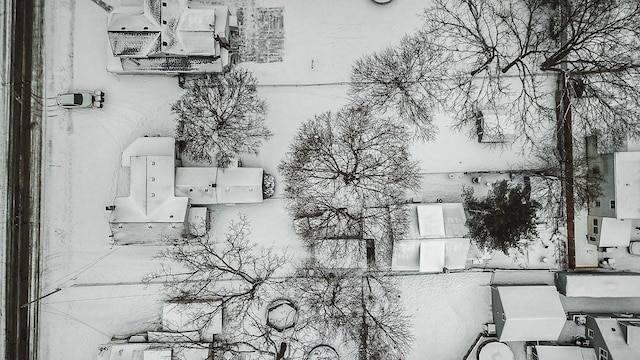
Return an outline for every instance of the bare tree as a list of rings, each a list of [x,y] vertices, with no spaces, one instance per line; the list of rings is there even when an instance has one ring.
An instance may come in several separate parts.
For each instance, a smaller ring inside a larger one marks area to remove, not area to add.
[[[201,316],[210,321],[224,309],[225,320],[239,325],[251,313],[249,309],[256,304],[262,304],[268,295],[267,289],[277,285],[274,274],[286,264],[288,259],[285,255],[276,253],[272,249],[258,248],[256,244],[249,242],[250,226],[246,215],[240,214],[237,220],[231,222],[223,239],[217,239],[207,236],[186,238],[176,241],[158,256],[163,263],[161,270],[146,276],[145,281],[162,280],[169,296],[174,299],[188,301],[220,301],[220,306]]]
[[[352,67],[350,92],[351,100],[357,106],[369,107],[375,111],[388,116],[394,116],[387,111],[390,107],[395,110],[400,120],[409,127],[418,139],[425,141],[434,139],[438,129],[433,123],[434,110],[439,108],[442,100],[442,77],[447,61],[442,48],[433,48],[419,36],[404,36],[399,45],[387,48],[375,53],[364,56],[356,61]]]
[[[215,161],[221,166],[225,166],[232,158],[244,153],[257,154],[262,143],[271,137],[272,133],[264,124],[267,107],[266,103],[258,97],[256,89],[256,80],[248,71],[241,69],[235,69],[222,75],[209,75],[191,80],[187,90],[179,100],[171,106],[178,119],[177,132],[178,140],[184,141],[185,145],[184,150],[194,160],[207,162],[211,163]]]
[[[548,79],[560,73],[566,74],[570,81],[575,113],[579,115],[574,123],[575,135],[580,138],[587,134],[601,134],[603,144],[618,145],[625,136],[639,138],[640,92],[638,78],[640,47],[640,5],[637,1],[614,0],[595,1],[581,0],[510,0],[497,2],[486,0],[436,0],[433,6],[425,10],[424,38],[429,40],[429,47],[442,46],[451,60],[451,76],[454,81],[449,87],[452,108],[458,114],[455,126],[473,128],[475,124],[472,108],[477,107],[493,108],[500,112],[516,126],[516,133],[533,143],[555,126],[553,107],[556,88]]]
[[[380,360],[401,358],[407,354],[413,341],[410,320],[398,302],[399,294],[392,278],[383,274],[353,269],[345,269],[327,268],[316,262],[308,262],[301,267],[299,276],[291,280],[290,286],[296,294],[303,315],[301,327],[311,328],[322,338],[333,340],[337,338],[358,345],[358,358],[363,360],[376,359]]]
[[[408,135],[404,126],[373,116],[367,108],[348,109],[334,113],[328,112],[318,115],[302,124],[285,158],[278,167],[285,180],[285,192],[289,202],[289,207],[297,224],[297,230],[309,245],[322,239],[351,238],[364,239],[368,236],[376,236],[371,226],[385,227],[391,218],[401,219],[404,213],[399,205],[405,203],[404,192],[418,186],[418,164],[410,159],[408,149]],[[394,231],[403,231],[399,226]]]

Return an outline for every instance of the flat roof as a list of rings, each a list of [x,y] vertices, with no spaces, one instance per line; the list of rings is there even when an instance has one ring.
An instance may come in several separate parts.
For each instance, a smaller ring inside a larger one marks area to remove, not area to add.
[[[615,200],[616,216],[619,219],[640,219],[640,152],[615,152],[614,157]]]

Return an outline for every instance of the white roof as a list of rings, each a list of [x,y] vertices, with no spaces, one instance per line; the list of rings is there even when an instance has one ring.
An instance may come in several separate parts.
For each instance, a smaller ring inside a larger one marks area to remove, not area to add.
[[[497,287],[505,318],[505,322],[499,337],[500,341],[557,341],[566,322],[566,316],[555,286],[501,286]]]
[[[609,359],[622,360],[638,360],[640,357],[640,345],[631,345],[627,344],[624,334],[617,319],[611,318],[599,318],[594,318],[600,333],[609,351]]]
[[[160,25],[150,16],[144,13],[134,13],[136,14],[114,12],[109,16],[108,31],[123,32],[160,32]]]
[[[614,167],[616,210],[616,217],[619,219],[640,219],[640,152],[616,152],[614,155]]]
[[[419,272],[441,272],[445,266],[445,243],[442,241],[435,240],[427,242],[420,242],[420,257]]]
[[[219,168],[217,176],[217,183],[216,190],[218,203],[258,203],[263,201],[262,190],[263,168],[241,168],[231,168],[227,169]]]
[[[164,331],[180,332],[201,331],[202,336],[201,341],[212,341],[213,335],[221,333],[222,329],[222,305],[220,301],[210,302],[201,302],[183,303],[179,302],[173,303],[166,303],[163,308],[162,323]]]
[[[470,241],[466,238],[448,238],[435,240],[430,239],[414,240],[400,240],[395,242],[393,247],[392,264],[392,270],[399,271],[428,271],[423,269],[431,268],[430,272],[441,272],[445,266],[448,269],[465,269],[470,246]],[[443,249],[440,244],[444,245]]]
[[[483,133],[482,138],[482,142],[503,142],[510,141],[513,137],[516,130],[513,122],[509,118],[509,114],[499,111],[485,108],[481,109],[482,113],[482,122],[481,124]]]
[[[115,199],[115,208],[111,215],[111,222],[164,222],[173,223],[185,221],[190,200],[186,197],[174,197],[174,160],[172,156],[135,156],[130,159],[131,173],[130,193],[128,197],[119,197]]]
[[[158,360],[164,360],[168,358],[162,357],[166,352],[174,356],[167,359],[170,360],[200,360],[208,358],[210,344],[206,343],[192,343],[192,342],[164,344],[146,342],[148,343],[130,343],[101,345],[101,349],[105,350],[98,352],[97,360],[145,360],[149,359]]]
[[[416,206],[418,219],[419,235],[422,237],[436,238],[455,237],[461,237],[467,234],[467,229],[465,225],[466,217],[464,213],[463,205],[459,203],[439,203],[435,204],[425,204]]]
[[[622,297],[640,297],[640,275],[635,274],[621,275],[606,273],[594,274],[583,273],[581,274],[568,274],[565,279],[566,283],[565,288],[566,296],[573,297],[607,298]]]
[[[138,138],[125,149],[122,154],[122,166],[126,167],[130,166],[130,158],[134,156],[150,155],[161,156],[169,156],[173,159],[175,155],[175,139],[171,137],[143,137]]]
[[[145,349],[144,352],[143,360],[172,360],[172,350],[170,349]]]
[[[218,167],[176,167],[175,184],[175,194],[179,196],[186,196],[191,199],[191,203],[196,205],[217,204],[218,202],[215,186],[217,179]]]
[[[625,247],[629,246],[631,237],[632,221],[628,220],[622,220],[614,218],[604,217],[601,219],[600,234],[597,245],[600,247]]]
[[[243,168],[191,167],[179,168],[176,169],[176,181],[175,192],[177,195],[188,196],[193,204],[244,203],[258,203],[263,201],[262,190],[263,168]]]
[[[586,348],[575,346],[550,346],[536,345],[535,347],[537,354],[537,359],[540,360],[596,360],[595,352],[593,348]]]

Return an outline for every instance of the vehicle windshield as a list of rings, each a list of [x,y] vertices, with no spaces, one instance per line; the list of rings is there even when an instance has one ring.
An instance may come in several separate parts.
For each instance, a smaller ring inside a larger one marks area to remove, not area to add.
[[[82,105],[83,101],[83,95],[81,94],[74,94],[74,105]]]

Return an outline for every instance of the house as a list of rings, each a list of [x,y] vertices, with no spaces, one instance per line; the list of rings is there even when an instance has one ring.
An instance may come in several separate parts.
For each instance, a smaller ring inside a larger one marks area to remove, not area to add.
[[[464,237],[468,231],[465,224],[466,220],[463,205],[459,203],[437,203],[433,204],[420,204],[415,206],[418,233],[410,234],[410,239],[394,241],[391,269],[397,271],[441,272],[445,269],[466,269],[467,260],[470,246],[470,240]]]
[[[231,33],[237,26],[237,19],[231,13],[227,6],[206,4],[198,1],[184,0],[163,1],[159,0],[139,0],[138,6],[130,6],[117,8],[109,14],[107,30],[109,48],[107,65],[108,71],[119,73],[145,73],[149,74],[176,73],[220,73],[225,71],[230,63]]]
[[[535,345],[532,349],[532,360],[598,360],[592,348],[573,346],[563,346],[541,345]]]
[[[623,247],[629,245],[634,220],[640,219],[640,169],[640,152],[616,152],[607,154],[590,155],[589,171],[595,175],[599,174],[602,178],[601,191],[602,195],[589,204],[588,215],[588,235],[589,242],[600,247]],[[597,154],[597,149],[595,143],[595,137],[588,137],[587,142],[587,151],[591,154]]]
[[[214,337],[222,332],[222,304],[219,300],[213,302],[169,302],[164,305],[162,315],[162,328],[158,331],[151,331],[131,336],[125,339],[113,339],[110,343],[100,346],[97,360],[214,360]]]
[[[110,225],[115,243],[123,245],[128,244],[153,243],[159,241],[175,240],[180,239],[189,228],[188,219],[190,206],[188,197],[176,197],[174,191],[174,180],[173,173],[175,165],[174,156],[139,155],[130,157],[130,188],[128,196],[116,197],[110,219]]]
[[[496,333],[500,341],[504,342],[515,341],[557,341],[566,322],[566,316],[555,287],[545,285],[535,286],[492,286],[491,290],[493,319],[496,326]]]
[[[640,297],[640,274],[634,273],[593,272],[579,272],[575,273],[567,272],[556,272],[555,277],[556,287],[560,293],[568,297],[614,298],[625,297]]]
[[[232,168],[226,169],[214,167],[180,167],[180,163],[175,156],[175,139],[170,137],[143,137],[137,139],[123,151],[121,163],[124,173],[129,172],[130,180],[129,195],[116,197],[111,208],[110,227],[116,244],[156,244],[179,239],[188,234],[195,236],[202,236],[206,235],[209,218],[207,205],[244,203],[259,203],[263,201],[263,186],[264,172],[262,168]]]
[[[594,350],[598,360],[635,360],[640,359],[640,318],[621,318],[605,317],[587,316],[587,320],[585,326],[585,334],[590,346],[592,346]]]

